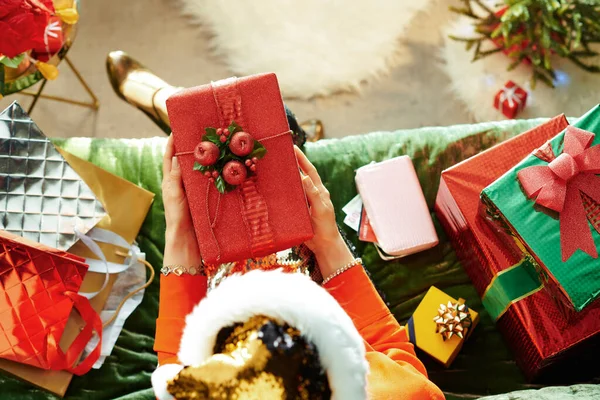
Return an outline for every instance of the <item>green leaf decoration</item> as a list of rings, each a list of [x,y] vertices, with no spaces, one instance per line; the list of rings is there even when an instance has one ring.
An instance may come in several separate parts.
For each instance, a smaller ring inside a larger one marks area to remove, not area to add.
[[[228,128],[229,131],[231,135],[237,132],[243,131],[243,129],[234,121],[232,121]]]
[[[226,183],[222,177],[223,176],[220,176],[215,179],[215,185],[220,194],[224,194],[226,191]]]
[[[266,149],[259,141],[255,140],[254,143],[254,147],[252,153],[247,158],[251,158],[255,157],[259,159],[263,158],[266,155],[267,151]]]
[[[193,168],[193,170],[202,172],[203,173],[210,170],[212,168],[209,166],[204,166],[200,164],[197,162],[195,162]]]
[[[216,129],[214,128],[210,128],[210,127],[205,129],[206,133],[202,138],[202,141],[209,141],[215,144],[220,147],[223,144],[220,142],[220,138],[218,134],[217,136]]]
[[[21,62],[22,62],[25,56],[25,52],[11,59],[7,58],[9,57],[4,56],[0,58],[0,64],[2,64],[9,68],[17,68]]]
[[[243,162],[244,162],[244,160],[235,155],[230,152],[228,152],[223,158],[220,162],[223,166],[228,162],[232,160],[237,160]]]

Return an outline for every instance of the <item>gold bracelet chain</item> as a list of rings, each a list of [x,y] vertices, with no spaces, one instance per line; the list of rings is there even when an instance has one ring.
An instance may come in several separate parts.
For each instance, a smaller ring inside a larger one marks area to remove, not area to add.
[[[334,278],[348,270],[358,265],[362,265],[362,261],[361,258],[355,258],[353,261],[347,264],[341,268],[337,270],[327,277],[322,281],[321,285],[324,285]]]

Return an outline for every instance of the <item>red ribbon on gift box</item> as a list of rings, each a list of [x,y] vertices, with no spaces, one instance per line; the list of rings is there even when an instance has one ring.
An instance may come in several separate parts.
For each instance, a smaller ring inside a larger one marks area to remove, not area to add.
[[[550,164],[543,166],[534,166],[526,168],[518,172],[518,178],[526,195],[540,205],[559,213],[561,249],[563,262],[568,260],[576,250],[580,249],[595,259],[598,255],[591,230],[587,225],[587,220],[591,217],[586,210],[582,195],[586,195],[593,203],[600,204],[600,177],[595,175],[600,173],[600,145],[590,146],[596,134],[570,126],[566,130],[564,137],[564,150],[559,156],[555,156],[549,143],[536,151],[536,156]],[[600,224],[591,220],[595,229],[600,233]]]
[[[263,253],[267,254],[274,251],[274,242],[272,229],[269,223],[269,216],[267,204],[263,196],[258,190],[256,183],[256,175],[246,179],[236,190],[239,197],[240,209],[241,214],[251,246],[251,251],[253,258]],[[214,99],[219,111],[220,126],[225,127],[234,121],[245,127],[241,103],[241,96],[237,87],[237,78],[231,78],[211,83]],[[220,246],[214,231],[220,212],[220,197],[225,194],[220,194],[217,203],[214,217],[211,217],[210,212],[209,196],[212,185],[208,184],[206,194],[206,203],[207,217],[211,233],[217,249],[217,261],[221,258]],[[290,130],[261,139],[261,142],[291,134]],[[179,156],[194,154],[193,150],[175,154]]]

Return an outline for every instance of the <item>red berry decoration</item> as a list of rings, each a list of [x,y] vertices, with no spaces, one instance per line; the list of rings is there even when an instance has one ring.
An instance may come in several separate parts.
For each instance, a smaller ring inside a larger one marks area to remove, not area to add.
[[[213,143],[208,141],[204,141],[199,143],[196,147],[194,151],[194,156],[196,160],[200,165],[205,166],[209,166],[214,164],[218,159],[220,155],[220,151],[218,147]]]
[[[202,138],[202,142],[197,145],[194,151],[195,163],[193,169],[203,174],[211,184],[213,184],[222,195],[235,189],[247,179],[248,175],[254,175],[257,170],[258,160],[265,156],[267,150],[239,125],[232,120],[227,128],[205,127],[206,134]]]
[[[247,176],[247,170],[245,166],[241,162],[233,160],[235,161],[230,161],[224,166],[223,171],[223,178],[228,184],[236,186],[243,183]]]
[[[254,147],[254,140],[251,135],[245,132],[241,131],[234,134],[230,140],[229,147],[233,154],[242,157],[249,155],[253,151]]]

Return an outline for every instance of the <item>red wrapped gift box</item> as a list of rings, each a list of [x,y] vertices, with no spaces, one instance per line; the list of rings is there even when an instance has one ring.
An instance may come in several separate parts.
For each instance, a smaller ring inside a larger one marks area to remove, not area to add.
[[[512,81],[508,81],[500,91],[499,90],[494,99],[494,107],[504,114],[507,118],[514,119],[516,116],[526,105],[528,95],[526,91],[517,85]]]
[[[517,256],[508,249],[488,224],[479,216],[480,192],[534,150],[563,130],[568,124],[564,116],[559,116],[540,126],[504,142],[443,172],[435,206],[436,214],[447,232],[459,257],[478,292],[482,297],[495,275],[519,262]],[[496,323],[514,353],[517,363],[529,380],[535,379],[568,362],[576,362],[578,357],[600,340],[600,304],[596,303],[573,315],[565,316],[547,291],[540,290],[510,306]]]
[[[305,195],[294,152],[292,140],[277,80],[275,74],[262,74],[239,79],[233,78],[198,87],[182,90],[168,99],[167,106],[182,175],[196,234],[203,260],[211,264],[222,263],[263,256],[298,245],[313,237],[313,231]],[[227,128],[233,120],[267,149],[266,155],[258,161],[256,175],[231,192],[220,194],[206,176],[193,169],[195,163],[193,152],[205,133],[205,127]],[[252,210],[257,204],[249,204],[249,190],[258,200],[261,218],[258,222],[253,220],[257,213]]]

